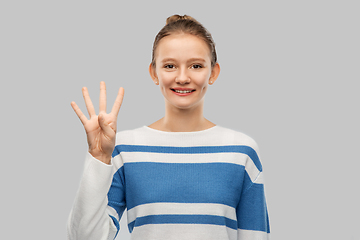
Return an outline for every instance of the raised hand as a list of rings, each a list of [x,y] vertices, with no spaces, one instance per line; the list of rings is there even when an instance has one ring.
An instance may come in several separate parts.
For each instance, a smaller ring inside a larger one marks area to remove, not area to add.
[[[82,123],[85,129],[87,135],[87,139],[89,147],[89,153],[95,158],[109,165],[111,161],[111,156],[115,146],[115,138],[117,129],[116,125],[117,121],[117,117],[123,100],[124,93],[124,89],[121,87],[118,92],[115,102],[110,113],[108,115],[106,112],[106,87],[105,82],[102,81],[100,84],[99,114],[97,116],[95,110],[86,87],[83,88],[82,91],[85,102],[89,115],[90,120],[85,116],[75,102],[72,102],[71,105],[77,115]]]

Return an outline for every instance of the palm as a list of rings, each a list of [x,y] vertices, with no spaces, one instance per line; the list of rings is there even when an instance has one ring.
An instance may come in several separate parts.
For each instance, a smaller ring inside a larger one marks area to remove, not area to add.
[[[83,88],[83,94],[85,102],[90,117],[88,120],[86,117],[81,111],[79,107],[73,102],[71,104],[74,110],[83,124],[87,135],[87,139],[89,147],[89,152],[96,158],[106,163],[110,161],[112,152],[115,146],[116,127],[117,117],[120,107],[122,103],[124,92],[123,88],[120,88],[116,99],[111,112],[107,114],[106,111],[106,87],[104,82],[101,82],[100,89],[100,96],[99,115],[96,115],[96,113],[92,103],[90,97],[86,88]]]
[[[109,147],[111,152],[113,148],[109,145],[114,144],[115,144],[112,140],[114,139],[116,131],[116,118],[111,116],[110,114],[104,114],[104,121],[107,125],[112,126],[114,127],[110,128],[114,131],[105,133],[103,129],[101,127],[99,123],[99,116],[95,116],[91,117],[89,121],[84,125],[85,131],[86,131],[89,145],[89,151],[94,152],[99,151],[99,153],[106,154],[106,152],[109,152]]]

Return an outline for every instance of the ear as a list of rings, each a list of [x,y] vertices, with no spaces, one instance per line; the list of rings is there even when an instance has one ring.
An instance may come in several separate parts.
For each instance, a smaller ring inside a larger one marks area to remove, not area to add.
[[[156,70],[152,63],[150,63],[149,68],[149,73],[152,79],[156,85],[159,85],[159,82],[157,77]]]
[[[220,67],[219,63],[216,63],[212,69],[211,75],[209,79],[209,83],[210,85],[214,84],[214,83],[217,79],[220,73]]]

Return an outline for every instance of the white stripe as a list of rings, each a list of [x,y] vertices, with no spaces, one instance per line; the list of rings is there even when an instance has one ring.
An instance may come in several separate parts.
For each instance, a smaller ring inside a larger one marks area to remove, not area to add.
[[[126,162],[150,162],[173,163],[215,163],[213,162],[222,163],[230,163],[245,166],[245,169],[248,174],[253,182],[260,173],[253,161],[246,154],[240,153],[222,153],[200,154],[176,154],[160,153],[138,152],[122,152],[121,155]],[[122,167],[122,164],[118,164],[118,166]],[[260,178],[258,183],[262,183]]]
[[[252,182],[259,184],[263,184],[264,182],[264,176],[262,172],[260,172],[260,173],[256,179],[254,179],[256,180]]]
[[[204,146],[215,146],[238,145],[243,145],[252,147],[256,151],[258,151],[256,142],[250,137],[243,133],[219,126],[217,126],[209,131],[191,132],[166,132],[154,130],[144,126],[136,129],[118,132],[116,138],[116,145],[124,144],[131,145],[140,145],[163,146],[176,146],[181,147]]]
[[[238,229],[237,231],[238,239],[248,239],[265,240],[269,240],[270,238],[270,234],[266,233],[268,232],[258,231],[248,230]]]
[[[138,217],[141,217],[151,215],[163,215],[167,214],[180,215],[185,214],[183,215],[189,214],[193,215],[197,214],[202,215],[210,215],[223,216],[236,221],[236,212],[235,208],[225,205],[221,204],[209,203],[151,203],[139,205],[127,211],[127,217],[129,223],[133,221]]]
[[[115,172],[120,168],[123,166],[123,160],[120,154],[116,155],[116,156],[112,158],[111,162],[114,168]]]
[[[225,226],[205,224],[147,224],[135,228],[131,234],[131,239],[134,240],[145,240],[143,239],[154,240],[193,240],[237,240],[237,230],[232,229]]]
[[[119,221],[120,221],[119,216],[115,209],[109,206],[107,206],[106,210],[108,215],[110,215],[114,217]]]
[[[205,153],[197,154],[178,154],[168,153],[146,152],[122,152],[121,154],[126,162],[153,162],[176,163],[205,163],[218,162],[231,163],[241,165],[245,165],[248,155],[241,153],[226,152],[203,154]]]

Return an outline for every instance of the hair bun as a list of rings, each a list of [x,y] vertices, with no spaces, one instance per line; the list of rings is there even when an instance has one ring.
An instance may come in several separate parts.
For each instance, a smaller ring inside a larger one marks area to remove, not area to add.
[[[173,15],[167,18],[166,21],[166,25],[167,25],[174,22],[181,20],[188,20],[192,21],[197,22],[195,19],[190,16],[186,15],[181,16],[181,15],[176,14],[174,15]]]
[[[152,59],[151,63],[154,68],[157,65],[155,60],[156,56],[156,50],[160,42],[163,38],[172,34],[189,34],[197,37],[202,40],[208,45],[211,55],[211,66],[214,67],[217,62],[217,57],[215,48],[215,44],[209,31],[199,22],[192,17],[187,15],[182,16],[177,14],[171,16],[166,19],[166,24],[158,33],[155,38],[153,45],[152,55]]]

